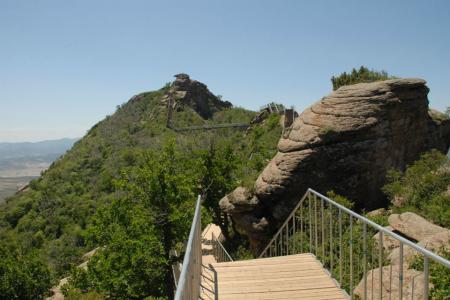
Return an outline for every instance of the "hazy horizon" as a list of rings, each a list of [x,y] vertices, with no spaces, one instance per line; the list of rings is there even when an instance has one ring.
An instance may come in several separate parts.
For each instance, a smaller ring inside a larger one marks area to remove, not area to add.
[[[35,2],[15,0],[0,1],[0,35],[2,39],[0,50],[0,142],[19,142],[81,137],[95,124],[137,93],[158,89],[173,79],[172,75],[183,72],[208,85],[211,91],[238,106],[255,110],[260,106],[272,101],[295,106],[299,112],[332,91],[330,77],[363,65],[401,77],[419,77],[425,79],[430,89],[430,106],[443,112],[450,103],[450,59],[450,1],[379,1],[375,2],[347,1],[318,1],[312,2],[284,1],[282,6],[276,1],[239,1],[213,2],[204,0],[193,2],[175,1],[158,3],[140,0],[130,2],[108,1],[89,1],[65,2],[50,0]]]
[[[12,141],[14,142],[4,141],[0,140],[0,144],[31,144],[42,143],[58,141],[67,140],[78,140],[82,138],[83,137],[60,137],[62,138],[51,139],[47,139],[31,141]]]

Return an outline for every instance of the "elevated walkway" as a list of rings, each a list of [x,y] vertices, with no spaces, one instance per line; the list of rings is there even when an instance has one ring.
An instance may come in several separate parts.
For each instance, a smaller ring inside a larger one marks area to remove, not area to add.
[[[216,276],[216,298],[211,298],[209,293],[204,293],[202,299],[212,299],[235,300],[243,299],[247,300],[266,299],[312,299],[316,300],[323,299],[348,299],[328,273],[316,259],[314,255],[310,254],[298,254],[288,256],[219,263],[215,263],[210,266],[211,272]],[[203,279],[205,286],[207,279]]]
[[[236,128],[245,129],[249,127],[251,125],[248,123],[231,123],[227,124],[223,124],[207,125],[192,126],[180,128],[171,127],[173,126],[168,127],[177,132],[191,131],[200,130],[210,130],[228,128]]]
[[[210,224],[202,233],[201,229],[200,196],[197,201],[194,217],[184,257],[181,274],[175,277],[177,284],[175,300],[218,299],[222,300],[291,299],[420,299],[427,300],[431,295],[434,300],[433,280],[443,275],[438,272],[450,270],[450,261],[395,233],[358,214],[309,188],[257,259],[234,261],[222,244],[218,227]],[[393,240],[399,245],[398,257],[388,257],[383,244],[386,238]],[[420,266],[415,270],[410,269],[410,261],[403,251],[412,251],[413,257]]]

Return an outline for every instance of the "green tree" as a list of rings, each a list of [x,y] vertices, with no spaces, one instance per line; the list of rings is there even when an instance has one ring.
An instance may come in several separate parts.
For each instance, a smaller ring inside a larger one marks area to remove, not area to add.
[[[335,90],[342,86],[347,85],[365,82],[371,82],[390,79],[396,77],[389,76],[387,72],[383,71],[370,70],[366,67],[362,66],[358,69],[353,68],[350,73],[344,72],[337,76],[332,76],[331,80],[333,86],[333,90]]]
[[[53,283],[53,279],[47,266],[43,263],[41,258],[34,252],[26,253],[19,249],[14,247],[7,247],[3,240],[0,246],[0,300],[19,299],[42,299],[48,292]]]
[[[230,143],[223,143],[222,145],[218,145],[212,143],[209,150],[203,153],[202,158],[204,169],[202,181],[204,205],[213,214],[213,222],[217,225],[221,227],[222,232],[227,239],[229,239],[229,230],[228,216],[222,212],[219,206],[220,199],[233,190],[237,185],[234,172],[237,168],[238,163],[237,158]]]
[[[133,194],[128,194],[122,198],[113,201],[110,206],[100,209],[93,220],[93,226],[89,228],[88,235],[92,244],[104,246],[89,262],[87,271],[77,268],[73,268],[71,283],[85,293],[95,290],[114,299],[140,299],[148,295],[164,295],[163,275],[165,271],[165,267],[168,262],[164,255],[163,246],[156,234],[156,228],[152,221],[151,211],[139,200],[135,201]]]
[[[119,197],[107,206],[97,212],[88,231],[88,241],[92,245],[105,247],[89,262],[87,272],[77,269],[72,272],[73,280],[71,284],[85,292],[95,290],[114,299],[141,299],[148,296],[158,297],[165,296],[172,300],[174,286],[171,266],[174,260],[170,252],[186,240],[192,220],[196,193],[199,186],[199,172],[200,161],[188,155],[176,151],[174,142],[169,142],[159,154],[152,152],[145,153],[143,157],[144,161],[140,166],[130,168],[117,183]]]

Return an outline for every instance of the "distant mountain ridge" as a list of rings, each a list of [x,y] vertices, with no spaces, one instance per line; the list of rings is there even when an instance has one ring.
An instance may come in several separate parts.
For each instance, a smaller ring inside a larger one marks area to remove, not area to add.
[[[40,175],[42,171],[46,170],[52,163],[73,146],[78,139],[68,138],[54,140],[48,140],[36,142],[0,142],[0,204],[7,197],[12,195],[20,188],[26,185],[32,179]]]
[[[79,138],[64,138],[60,139],[52,140],[47,140],[36,142],[0,142],[0,160],[27,156],[32,157],[39,156],[43,156],[53,154],[59,154],[63,153],[72,147],[73,145]]]
[[[47,169],[50,164],[71,148],[78,139],[64,138],[64,139],[40,141],[41,142],[28,142],[10,143],[0,142],[0,177],[39,176],[41,171]]]

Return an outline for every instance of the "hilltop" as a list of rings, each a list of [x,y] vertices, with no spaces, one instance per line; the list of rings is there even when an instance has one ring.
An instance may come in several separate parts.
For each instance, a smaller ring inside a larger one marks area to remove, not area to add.
[[[43,260],[57,276],[65,275],[71,267],[80,263],[82,254],[90,250],[87,246],[84,233],[89,226],[91,218],[98,208],[111,202],[119,196],[114,183],[128,170],[137,168],[145,162],[146,153],[150,151],[159,152],[168,140],[174,140],[178,150],[188,153],[199,151],[207,151],[213,148],[230,147],[240,164],[233,172],[230,188],[253,181],[269,159],[276,153],[276,143],[281,133],[281,126],[277,115],[269,117],[266,121],[247,130],[228,128],[213,130],[187,131],[179,134],[166,126],[169,111],[171,111],[173,125],[178,127],[239,122],[249,123],[258,113],[234,106],[230,102],[222,100],[209,91],[205,84],[191,79],[185,74],[178,75],[175,81],[158,90],[137,94],[124,104],[118,106],[115,113],[94,125],[85,136],[76,142],[72,148],[56,161],[37,179],[31,182],[28,190],[10,197],[0,208],[0,236],[5,245],[12,244],[22,249],[38,251]],[[169,98],[173,100],[170,109],[168,103]]]

